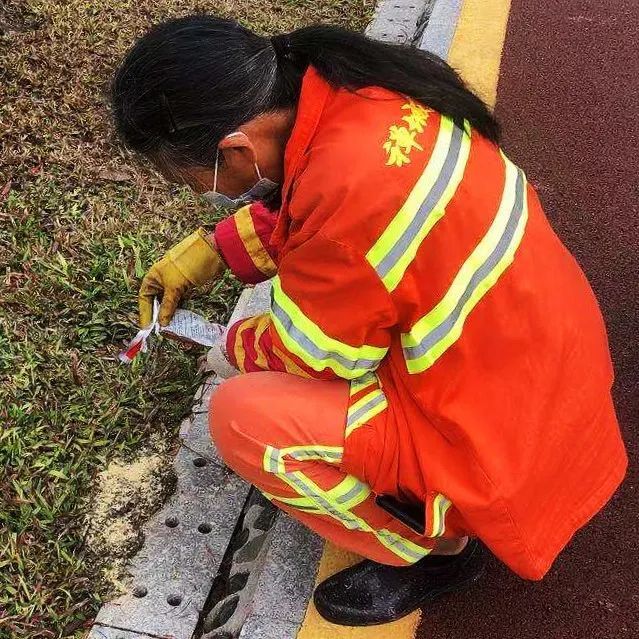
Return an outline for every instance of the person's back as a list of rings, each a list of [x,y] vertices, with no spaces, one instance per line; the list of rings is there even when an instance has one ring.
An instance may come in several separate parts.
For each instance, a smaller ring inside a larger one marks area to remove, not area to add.
[[[552,230],[526,177],[497,146],[469,128],[382,89],[372,88],[354,92],[331,90],[312,69],[306,77],[300,104],[305,127],[294,130],[287,152],[287,180],[296,187],[280,213],[277,247],[280,256],[279,285],[312,318],[324,302],[308,288],[310,272],[318,270],[337,287],[355,278],[353,270],[361,269],[360,291],[321,311],[336,338],[354,342],[353,327],[376,325],[364,336],[367,346],[390,349],[376,371],[390,408],[347,437],[346,455],[365,465],[349,468],[379,493],[396,493],[398,479],[413,500],[425,502],[427,515],[434,512],[433,501],[442,493],[452,504],[446,517],[450,531],[471,528],[520,575],[540,579],[569,538],[607,501],[625,473],[625,455],[610,398],[612,372],[605,329],[594,295],[580,268]],[[337,251],[349,254],[349,273],[344,272],[346,260],[331,259]]]

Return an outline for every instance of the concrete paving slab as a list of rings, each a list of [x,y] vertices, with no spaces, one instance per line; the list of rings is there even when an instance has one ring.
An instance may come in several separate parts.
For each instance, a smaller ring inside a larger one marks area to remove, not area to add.
[[[299,625],[303,620],[307,605],[313,590],[317,567],[321,556],[324,543],[320,537],[286,514],[282,513],[274,529],[270,549],[265,562],[255,594],[250,618],[257,617],[263,620],[284,621]],[[245,638],[250,636],[248,630],[240,636]],[[279,639],[288,639],[288,635],[283,635]]]
[[[264,618],[257,616],[253,616],[247,620],[239,639],[287,639],[296,637],[299,629],[299,625],[288,621],[274,620],[269,617]]]
[[[425,27],[417,44],[418,48],[436,54],[446,61],[453,38],[463,0],[432,0],[428,18],[425,22]]]
[[[157,639],[157,638],[147,634],[142,634],[125,630],[98,625],[94,625],[91,631],[87,637],[87,639]]]
[[[377,6],[373,20],[367,29],[366,34],[371,37],[386,42],[408,44],[412,43],[419,25],[423,23],[423,16],[429,9],[432,0],[381,0]]]
[[[178,454],[175,464],[178,480],[178,491],[169,501],[145,526],[145,542],[143,548],[132,560],[128,569],[132,578],[131,591],[102,607],[96,619],[96,624],[130,630],[138,633],[172,637],[176,639],[191,639],[245,500],[249,488],[247,484],[228,470],[212,456],[208,459],[183,448]]]

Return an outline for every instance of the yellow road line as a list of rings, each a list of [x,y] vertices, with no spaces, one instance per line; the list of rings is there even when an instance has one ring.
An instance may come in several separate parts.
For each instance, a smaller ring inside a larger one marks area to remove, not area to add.
[[[510,0],[465,0],[461,10],[457,27],[449,53],[448,63],[459,71],[466,82],[491,107],[495,105],[500,64],[510,7]]]
[[[496,99],[499,70],[511,1],[507,0],[465,0],[463,4],[451,46],[448,61],[489,106],[494,107]],[[297,639],[389,639],[412,639],[415,635],[420,619],[419,611],[391,624],[362,628],[337,626],[326,621],[319,616],[311,600]],[[316,584],[335,573],[361,560],[358,556],[326,543],[317,573]]]
[[[367,627],[351,627],[339,626],[332,624],[320,617],[311,601],[307,609],[306,615],[296,639],[387,639],[391,637],[395,639],[409,639],[414,637],[420,618],[419,611],[395,622],[379,626]],[[326,543],[317,574],[316,583],[320,582],[337,572],[361,560],[359,556],[340,549],[330,543]]]

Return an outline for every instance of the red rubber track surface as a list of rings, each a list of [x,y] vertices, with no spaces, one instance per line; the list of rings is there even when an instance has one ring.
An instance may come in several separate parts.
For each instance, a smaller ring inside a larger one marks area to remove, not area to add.
[[[418,639],[639,639],[639,476],[636,469],[639,456],[639,354],[639,255],[639,0],[512,0],[498,89],[497,113],[503,128],[503,146],[511,158],[523,168],[538,191],[554,228],[582,265],[599,299],[607,323],[616,372],[615,401],[630,456],[630,472],[616,497],[567,547],[543,582],[524,582],[492,559],[486,579],[472,591],[444,598],[424,611]]]

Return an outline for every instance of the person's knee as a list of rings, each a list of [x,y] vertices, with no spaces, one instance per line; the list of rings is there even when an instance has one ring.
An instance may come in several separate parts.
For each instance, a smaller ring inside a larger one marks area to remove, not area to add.
[[[268,375],[268,373],[253,373],[234,377],[224,381],[212,395],[209,410],[209,425],[211,436],[218,452],[227,465],[242,474],[238,466],[249,459],[263,455],[263,445],[260,438],[263,434],[263,423],[268,412],[268,399],[261,384],[255,382],[254,375]]]
[[[238,416],[242,414],[242,399],[245,394],[245,384],[243,375],[224,381],[215,391],[211,398],[209,409],[209,428],[211,436],[219,454],[227,464],[231,465],[232,452],[241,446],[241,431],[234,426]]]

